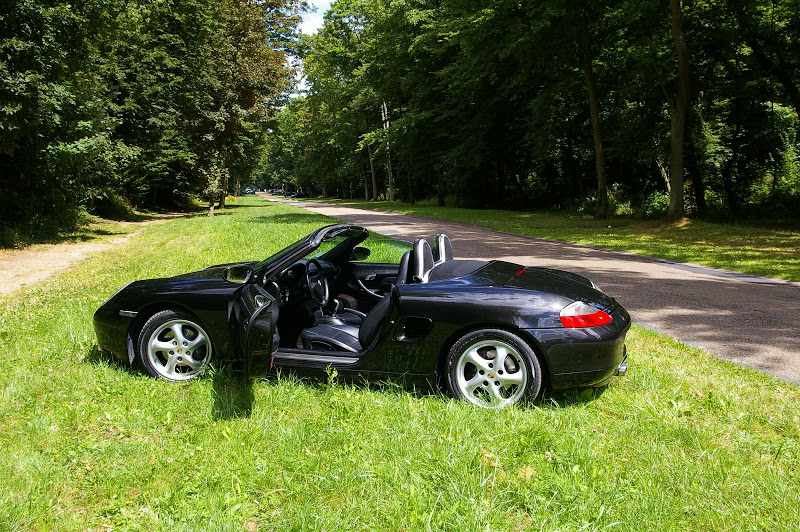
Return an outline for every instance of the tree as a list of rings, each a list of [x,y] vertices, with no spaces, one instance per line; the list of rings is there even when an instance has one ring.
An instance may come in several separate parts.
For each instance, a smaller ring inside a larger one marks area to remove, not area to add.
[[[104,85],[99,73],[104,66],[97,44],[107,38],[115,7],[89,0],[40,2],[32,0],[9,0],[0,11],[0,191],[3,201],[0,217],[3,226],[25,226],[28,233],[49,233],[75,225],[81,205],[103,196],[115,184],[107,175],[112,174],[124,147],[115,145],[109,133],[113,126],[108,114],[109,101],[103,93]],[[16,237],[3,231],[0,237],[4,245],[13,244]]]
[[[689,54],[683,29],[681,13],[682,8],[681,0],[670,0],[671,26],[678,66],[675,95],[665,90],[665,95],[669,103],[671,116],[670,155],[670,199],[668,213],[668,219],[678,219],[683,217],[685,211],[684,198],[684,166],[683,153],[685,124],[691,97],[691,83]]]
[[[294,121],[297,144],[303,145],[303,179],[319,184],[322,191],[342,195],[347,186],[364,184],[367,198],[371,172],[374,198],[390,175],[389,167],[373,164],[391,154],[391,179],[406,184],[396,189],[400,198],[435,197],[441,206],[447,196],[466,206],[574,207],[603,216],[614,208],[646,212],[681,217],[686,209],[738,213],[764,198],[764,182],[775,200],[783,189],[793,197],[798,166],[795,128],[785,120],[792,90],[780,74],[797,86],[797,60],[795,0],[741,4],[702,0],[683,6],[676,0],[661,4],[621,1],[601,6],[584,0],[525,0],[519,2],[459,0],[339,0],[325,16],[325,26],[310,39],[304,66],[308,82],[307,96],[299,103],[308,121]],[[766,14],[774,15],[768,30]],[[690,192],[684,199],[684,180]]]

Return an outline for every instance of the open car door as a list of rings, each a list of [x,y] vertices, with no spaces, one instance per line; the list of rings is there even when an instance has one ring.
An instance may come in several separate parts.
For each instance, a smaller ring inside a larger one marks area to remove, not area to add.
[[[238,344],[242,362],[243,376],[248,379],[251,373],[256,371],[266,373],[272,362],[273,355],[279,344],[279,338],[276,327],[278,319],[279,305],[275,297],[257,283],[247,283],[234,293],[234,298],[232,302],[230,321],[232,337],[238,337]]]

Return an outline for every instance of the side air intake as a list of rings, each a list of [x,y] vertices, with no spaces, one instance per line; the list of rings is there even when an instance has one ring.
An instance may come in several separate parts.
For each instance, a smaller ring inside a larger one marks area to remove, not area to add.
[[[420,340],[426,336],[431,330],[433,326],[433,322],[429,318],[419,317],[408,317],[404,322],[401,329],[401,334],[395,338],[395,341],[402,342],[415,342]]]

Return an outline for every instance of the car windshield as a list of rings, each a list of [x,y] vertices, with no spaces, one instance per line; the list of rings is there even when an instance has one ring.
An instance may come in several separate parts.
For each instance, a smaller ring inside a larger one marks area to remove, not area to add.
[[[257,272],[259,271],[268,264],[273,262],[293,252],[305,243],[308,239],[308,237],[303,237],[305,238],[300,239],[283,249],[265,259],[254,266],[253,270]]]
[[[322,242],[318,248],[314,250],[305,257],[309,258],[318,258],[324,255],[333,249],[340,245],[347,240],[349,240],[350,236],[346,234],[344,235],[337,235],[330,239],[327,239]]]
[[[332,227],[328,228],[322,228],[327,230],[321,234],[317,232],[299,240],[255,265],[252,269],[257,272],[260,271],[268,265],[276,262],[280,262],[286,257],[292,254],[300,248],[305,245],[311,244],[314,237],[321,238],[321,243],[307,254],[306,258],[320,257],[327,253],[331,253],[335,256],[337,253],[336,247],[342,246],[342,250],[352,249],[355,243],[346,243],[353,238],[363,238],[365,230],[361,228],[347,227]]]

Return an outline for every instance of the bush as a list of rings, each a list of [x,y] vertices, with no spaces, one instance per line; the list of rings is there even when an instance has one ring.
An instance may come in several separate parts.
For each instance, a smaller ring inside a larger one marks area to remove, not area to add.
[[[136,214],[133,209],[128,200],[115,194],[109,194],[108,196],[95,200],[93,207],[89,210],[94,214],[105,219],[118,220],[131,220],[136,218]]]
[[[640,208],[642,215],[648,218],[658,218],[665,217],[668,211],[669,205],[669,195],[664,192],[654,192],[649,195],[643,200]]]

